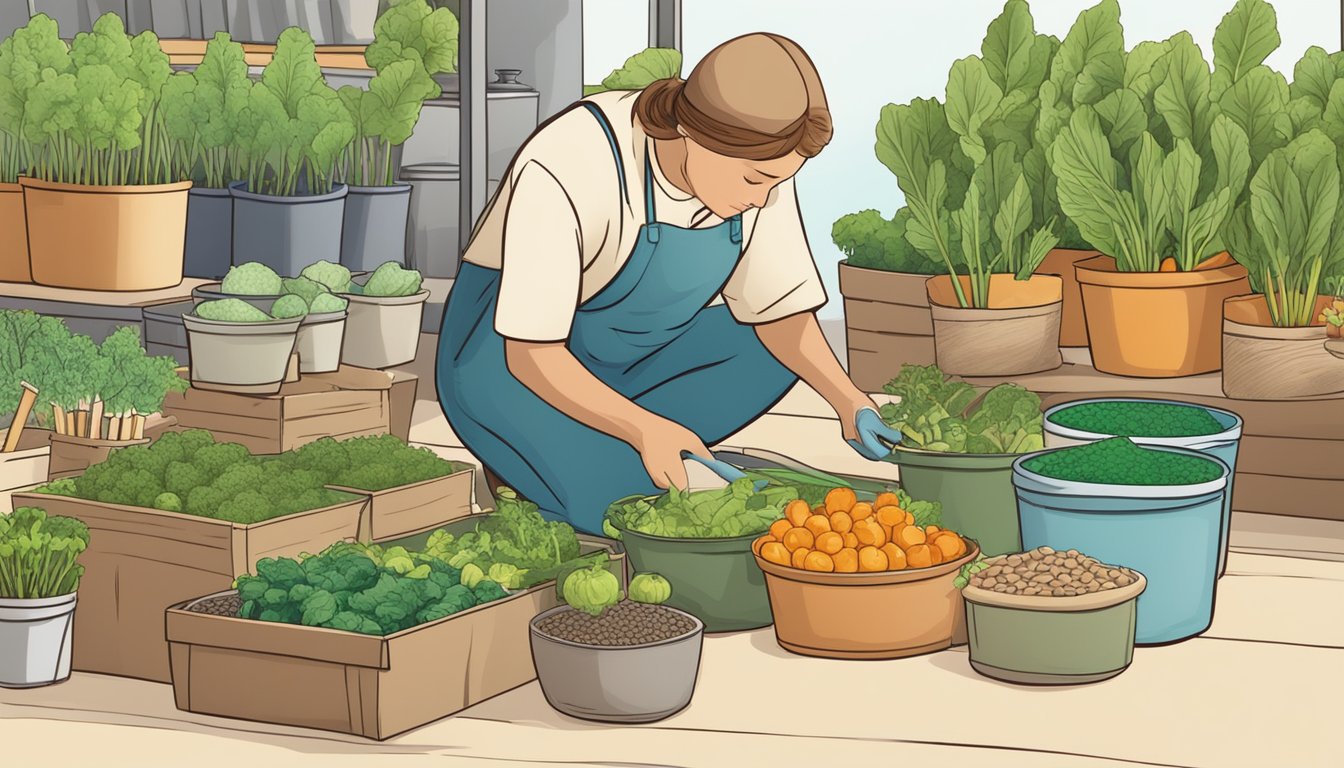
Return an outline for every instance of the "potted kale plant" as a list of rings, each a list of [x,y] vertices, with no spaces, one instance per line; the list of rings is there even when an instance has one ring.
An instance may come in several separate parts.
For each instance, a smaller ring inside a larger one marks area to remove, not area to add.
[[[58,516],[49,517],[44,510],[21,506],[11,514],[0,515],[0,687],[25,688],[47,685],[68,679],[71,667],[71,638],[77,590],[84,568],[76,561],[89,545],[89,533],[85,524],[74,518]]]

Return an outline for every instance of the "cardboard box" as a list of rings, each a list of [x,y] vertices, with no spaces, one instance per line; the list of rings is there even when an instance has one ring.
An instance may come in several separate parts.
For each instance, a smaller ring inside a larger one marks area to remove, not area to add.
[[[361,518],[359,534],[362,541],[380,541],[431,531],[447,523],[471,515],[475,470],[468,467],[453,474],[429,480],[379,491],[367,491],[335,485],[328,487],[334,490],[365,495],[367,499]]]
[[[8,453],[0,452],[0,511],[7,511],[13,509],[8,503],[11,492],[46,482],[50,463],[50,431],[27,427],[20,436],[16,450]],[[0,445],[8,433],[8,429],[0,429]]]
[[[307,374],[272,395],[248,395],[209,391],[192,388],[183,393],[170,393],[164,402],[163,414],[177,417],[177,429],[207,429],[220,441],[241,443],[253,454],[272,454],[287,451],[328,436],[341,439],[390,433],[407,441],[418,380],[413,374],[385,372],[342,366],[336,373]]]
[[[172,607],[166,611],[166,633],[172,660],[172,679],[177,708],[190,712],[347,733],[380,741],[443,718],[536,679],[530,648],[529,622],[538,614],[559,604],[554,582],[547,582],[491,603],[383,637],[327,629],[208,615],[185,610],[195,599]],[[611,567],[624,578],[624,555],[614,552]],[[609,548],[599,540],[584,538],[586,552]]]
[[[183,514],[43,494],[17,493],[12,499],[17,506],[40,506],[50,514],[80,518],[90,529],[90,547],[79,559],[86,569],[80,584],[73,639],[73,669],[171,683],[168,654],[163,632],[163,612],[168,606],[205,594],[231,588],[236,575],[250,572],[257,560],[267,557],[283,557],[318,551],[340,539],[355,537],[367,498],[248,525]]]

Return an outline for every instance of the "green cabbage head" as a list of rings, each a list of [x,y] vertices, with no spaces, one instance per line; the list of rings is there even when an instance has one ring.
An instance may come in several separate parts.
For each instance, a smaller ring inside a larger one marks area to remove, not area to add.
[[[641,603],[657,605],[665,602],[671,597],[671,587],[669,582],[659,574],[653,573],[639,573],[634,576],[630,583],[628,592],[630,600]]]
[[[575,609],[598,617],[608,608],[619,602],[621,597],[620,585],[617,577],[599,563],[590,568],[576,570],[565,579],[562,589],[562,595],[565,603]]]
[[[315,297],[310,304],[310,312],[317,313],[340,312],[346,310],[349,302],[343,298],[330,293],[324,293]]]
[[[308,307],[304,299],[296,294],[286,294],[275,301],[271,309],[271,313],[275,318],[286,319],[303,317],[309,312]]]
[[[397,297],[413,295],[421,290],[422,276],[418,271],[406,269],[396,262],[387,262],[376,269],[365,283],[363,290],[363,295],[378,297]]]
[[[269,315],[244,301],[236,298],[202,302],[197,305],[194,311],[196,316],[209,320],[244,323],[265,322],[272,319]]]
[[[342,265],[325,260],[321,260],[304,268],[300,273],[301,277],[307,278],[321,284],[331,291],[337,293],[349,292],[351,280],[351,273],[349,269]]]
[[[270,268],[258,262],[249,262],[237,266],[231,267],[221,283],[221,289],[225,294],[255,296],[264,296],[279,295],[282,291],[282,284],[280,276]]]

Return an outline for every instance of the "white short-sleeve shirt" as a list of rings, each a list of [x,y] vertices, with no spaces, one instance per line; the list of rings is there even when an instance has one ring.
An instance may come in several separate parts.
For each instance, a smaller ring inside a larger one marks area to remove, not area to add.
[[[568,339],[575,310],[615,278],[633,250],[646,217],[643,204],[646,135],[631,116],[637,92],[608,92],[588,97],[608,117],[617,138],[628,190],[628,203],[621,195],[615,160],[602,127],[588,109],[571,109],[544,125],[523,146],[483,216],[464,257],[467,262],[502,271],[494,328],[505,338],[548,343]],[[803,229],[793,178],[776,185],[763,207],[743,213],[743,253],[720,297],[738,321],[757,325],[819,308],[827,299]],[[722,223],[695,198],[672,186],[653,157],[656,218],[673,226],[707,228]]]

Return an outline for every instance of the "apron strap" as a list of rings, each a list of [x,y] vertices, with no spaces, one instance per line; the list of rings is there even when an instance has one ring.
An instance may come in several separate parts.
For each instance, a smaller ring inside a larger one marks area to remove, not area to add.
[[[601,126],[610,146],[615,162],[622,197],[626,205],[630,204],[622,158],[611,124],[601,109],[591,102],[582,102],[583,106],[588,109]]]
[[[646,223],[651,226],[657,223],[655,206],[654,189],[656,182],[652,173],[651,160],[653,150],[650,144],[646,139],[645,156],[644,182]]]

